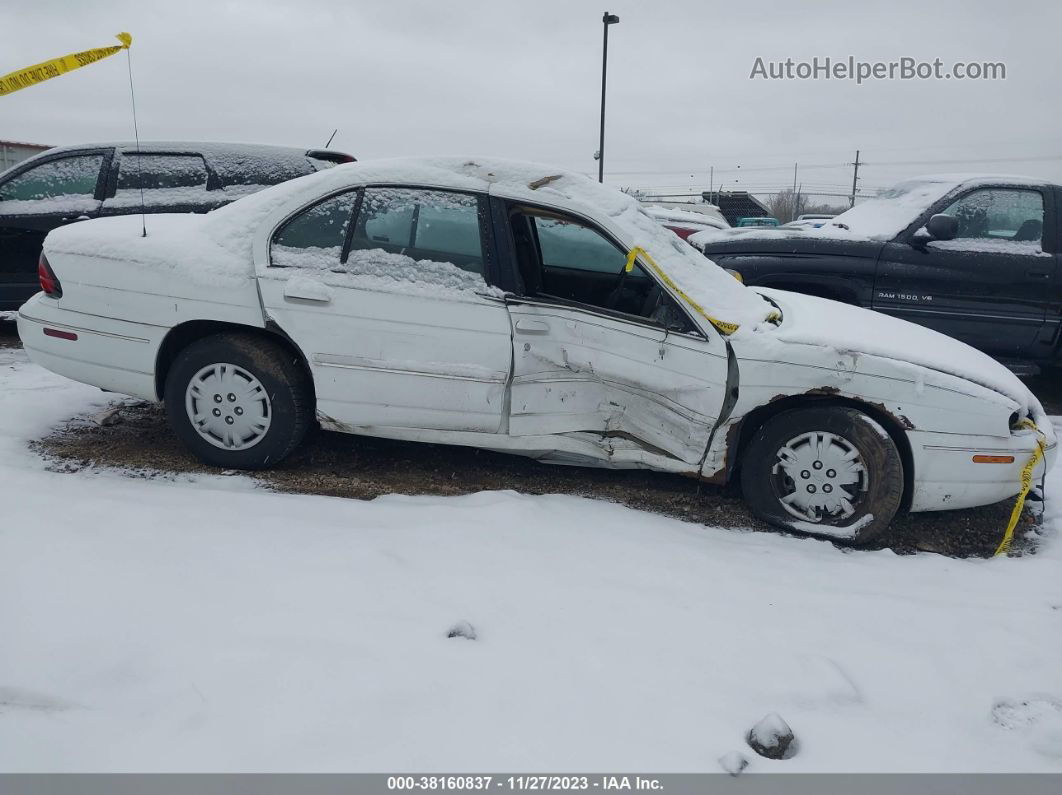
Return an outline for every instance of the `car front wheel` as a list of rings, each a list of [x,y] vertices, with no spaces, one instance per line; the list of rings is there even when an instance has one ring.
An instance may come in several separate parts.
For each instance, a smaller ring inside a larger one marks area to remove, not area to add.
[[[170,423],[179,437],[196,456],[206,463],[223,468],[262,469],[279,463],[296,448],[305,435],[312,418],[312,400],[307,378],[294,355],[276,342],[247,334],[223,333],[200,339],[179,352],[170,369],[165,385],[165,403]]]
[[[902,501],[904,480],[902,462],[898,449],[887,431],[869,415],[849,407],[827,407],[790,410],[775,416],[758,429],[744,452],[741,463],[741,482],[744,496],[754,513],[769,524],[858,544],[867,544],[886,532]]]

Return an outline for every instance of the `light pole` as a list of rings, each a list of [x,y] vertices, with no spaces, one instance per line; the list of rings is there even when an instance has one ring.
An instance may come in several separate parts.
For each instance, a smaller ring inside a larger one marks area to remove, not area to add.
[[[600,134],[598,151],[597,155],[599,164],[599,182],[603,182],[604,156],[605,107],[607,63],[607,53],[608,31],[610,25],[619,23],[619,16],[605,12],[602,19],[604,35],[603,42],[603,51],[601,97]]]

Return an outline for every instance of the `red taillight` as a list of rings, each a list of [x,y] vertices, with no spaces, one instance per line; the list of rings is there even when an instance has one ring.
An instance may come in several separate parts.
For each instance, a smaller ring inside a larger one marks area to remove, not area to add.
[[[691,235],[700,230],[692,228],[688,228],[680,226],[668,224],[664,224],[665,227],[673,231],[683,240],[687,240]]]
[[[54,298],[60,298],[62,295],[62,289],[59,281],[51,267],[43,251],[39,259],[38,270],[39,283],[42,291],[47,295]]]

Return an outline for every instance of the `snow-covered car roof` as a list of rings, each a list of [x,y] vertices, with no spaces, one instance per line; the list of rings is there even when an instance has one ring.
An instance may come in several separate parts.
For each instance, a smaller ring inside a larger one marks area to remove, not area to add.
[[[772,304],[737,282],[731,275],[706,260],[671,231],[661,226],[635,199],[612,186],[603,185],[583,175],[540,164],[492,158],[401,158],[348,164],[261,191],[209,214],[205,223],[209,235],[231,247],[235,246],[250,262],[253,231],[274,211],[291,203],[308,202],[328,191],[365,184],[406,184],[486,192],[531,203],[556,205],[594,217],[606,217],[625,246],[646,248],[688,299],[700,306],[706,314],[750,330],[777,314]]]
[[[309,149],[289,146],[260,144],[190,141],[151,141],[109,141],[84,143],[50,148],[40,154],[51,155],[88,149],[115,148],[123,150],[134,150],[138,147],[142,153],[174,152],[200,152],[206,154],[241,152],[263,156],[277,156],[290,155],[305,156]]]
[[[778,315],[774,305],[712,263],[645,212],[637,200],[619,190],[563,169],[518,161],[483,158],[402,158],[345,164],[269,187],[204,215],[160,214],[147,218],[148,237],[141,237],[139,216],[106,218],[65,226],[49,234],[45,250],[133,261],[174,272],[194,282],[217,285],[253,277],[253,247],[256,233],[271,215],[287,213],[330,193],[367,184],[410,185],[491,193],[511,200],[556,207],[597,220],[629,250],[638,247],[647,250],[671,284],[699,312],[725,324],[737,325],[739,334],[750,332]]]
[[[344,162],[352,156],[335,150],[330,150],[259,144],[187,141],[142,141],[138,144],[134,141],[109,141],[78,144],[47,149],[12,167],[20,169],[38,159],[88,150],[114,148],[126,155],[139,149],[142,154],[173,153],[203,154],[226,182],[240,182],[240,175],[252,178],[256,175],[276,173],[276,181],[306,174],[311,166],[309,158],[323,164]]]

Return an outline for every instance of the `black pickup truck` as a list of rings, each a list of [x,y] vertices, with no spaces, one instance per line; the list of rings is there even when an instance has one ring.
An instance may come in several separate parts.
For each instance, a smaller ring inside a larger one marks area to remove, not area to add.
[[[1035,372],[1035,365],[1062,364],[1059,330],[1062,319],[1062,277],[1060,263],[1062,187],[1026,178],[948,175],[910,180],[831,219],[818,229],[796,228],[708,231],[692,236],[689,241],[719,265],[737,272],[746,284],[775,287],[838,300],[900,317],[955,337],[1009,364],[1017,372]]]

